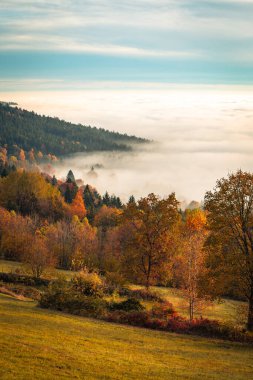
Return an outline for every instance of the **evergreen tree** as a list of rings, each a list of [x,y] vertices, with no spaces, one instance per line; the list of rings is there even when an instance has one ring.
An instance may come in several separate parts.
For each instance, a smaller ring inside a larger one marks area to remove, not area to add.
[[[69,186],[67,186],[64,196],[64,198],[65,202],[70,204],[71,203],[73,198],[72,197],[72,193]]]
[[[84,204],[86,208],[87,212],[87,218],[90,223],[92,223],[94,219],[95,213],[95,203],[94,196],[91,191],[89,185],[86,185],[85,190],[84,188],[83,196]]]
[[[110,206],[111,200],[109,195],[107,191],[106,192],[103,197],[102,200],[103,204],[107,206],[108,207]]]
[[[116,199],[116,208],[121,209],[123,206],[121,199],[118,197]]]
[[[136,204],[135,198],[132,194],[129,198],[128,203],[129,204]]]
[[[96,191],[98,190],[94,190],[93,195],[94,193],[95,202],[97,210],[98,209],[101,207],[102,207],[103,204],[101,195]]]
[[[73,170],[69,170],[68,174],[67,175],[66,182],[69,183],[76,183],[75,177],[72,171]]]
[[[58,184],[57,177],[56,179],[55,174],[52,179],[52,185],[55,186]]]

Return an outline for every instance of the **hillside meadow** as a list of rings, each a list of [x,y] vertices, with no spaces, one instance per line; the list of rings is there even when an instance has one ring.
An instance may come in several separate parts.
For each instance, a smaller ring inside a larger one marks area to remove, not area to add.
[[[222,299],[207,306],[200,312],[196,313],[196,316],[201,316],[211,319],[215,319],[225,323],[244,325],[246,318],[246,303],[229,299]],[[181,290],[171,288],[159,287],[151,287],[151,290],[154,291],[173,304],[178,313],[184,316],[188,317],[188,309]],[[23,272],[27,271],[26,266],[22,263],[5,260],[0,260],[0,272],[15,272],[17,269]],[[55,277],[62,276],[67,279],[71,279],[76,272],[72,271],[62,270],[57,269],[47,273],[49,275]],[[145,306],[148,308],[153,304],[149,302],[145,302]],[[135,285],[131,285],[132,288],[144,288],[141,286]]]
[[[18,300],[5,295],[0,295],[0,304],[1,324],[0,331],[1,339],[0,376],[2,380],[13,379],[51,379],[55,378],[68,379],[155,379],[243,379],[253,377],[253,348],[245,345],[188,336],[159,332],[113,324],[85,318],[67,315],[62,313],[39,309],[34,302]]]

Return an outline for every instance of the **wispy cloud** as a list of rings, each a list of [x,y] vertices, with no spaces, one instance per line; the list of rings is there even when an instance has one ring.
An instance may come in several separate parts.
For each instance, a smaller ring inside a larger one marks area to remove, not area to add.
[[[61,37],[47,36],[46,41],[43,35],[35,35],[21,34],[19,35],[2,35],[3,39],[0,42],[0,49],[6,51],[11,50],[18,51],[22,50],[29,51],[27,50],[36,51],[55,51],[67,52],[109,55],[145,57],[155,57],[184,58],[184,57],[191,58],[201,57],[200,53],[191,51],[169,50],[153,50],[142,48],[129,46],[106,44],[102,45],[96,44],[87,44],[81,41],[77,41],[68,37]]]
[[[199,74],[199,80],[214,82],[227,80],[237,82],[241,80],[246,81],[248,73],[253,62],[253,26],[252,22],[253,12],[253,0],[121,0],[74,0],[9,0],[0,2],[0,53],[12,54],[16,52],[21,57],[33,52],[75,55],[89,55],[125,58],[142,60],[142,66],[129,66],[127,60],[119,75],[139,79],[145,73],[145,80],[151,76],[156,80],[167,81],[174,77],[178,80],[187,77],[189,81],[194,81]],[[107,65],[102,65],[93,70],[92,75],[108,80],[108,72],[111,62]],[[84,62],[78,64],[73,57],[71,64],[79,74]],[[54,76],[51,61],[45,58],[45,66]],[[35,72],[31,74],[37,76],[42,67],[34,65]],[[21,63],[16,65],[16,74],[23,68]],[[9,74],[8,63],[3,70]],[[152,69],[149,64],[151,58],[154,63]],[[59,58],[59,68],[63,64]],[[245,65],[248,71],[244,74]],[[111,69],[117,72],[117,67]]]

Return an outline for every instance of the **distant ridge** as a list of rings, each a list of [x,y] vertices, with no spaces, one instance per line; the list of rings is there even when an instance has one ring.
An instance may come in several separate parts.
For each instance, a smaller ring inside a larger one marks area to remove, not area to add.
[[[111,132],[104,129],[67,122],[56,117],[44,116],[12,106],[16,103],[8,102],[0,102],[0,146],[5,146],[8,150],[8,154],[12,154],[18,147],[27,152],[31,150],[40,151],[44,154],[53,154],[57,156],[61,156],[73,153],[82,152],[109,151],[130,151],[132,144],[138,144],[147,143],[148,140],[115,132]]]

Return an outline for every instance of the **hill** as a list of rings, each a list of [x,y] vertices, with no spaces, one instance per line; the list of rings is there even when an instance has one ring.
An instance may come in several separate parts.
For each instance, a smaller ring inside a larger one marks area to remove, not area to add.
[[[73,124],[57,118],[41,115],[11,106],[7,103],[0,102],[0,146],[7,146],[8,151],[8,155],[16,153],[18,147],[27,152],[31,150],[40,151],[44,154],[52,154],[58,156],[80,152],[103,151],[110,151],[117,150],[124,151],[131,150],[131,145],[141,143],[147,142],[147,140],[114,132],[111,132],[104,129],[78,124]]]
[[[0,295],[0,305],[1,325],[0,329],[1,341],[0,376],[2,380],[13,379],[85,379],[141,379],[145,380],[180,379],[240,379],[251,378],[253,374],[253,348],[244,345],[174,334],[159,332],[113,324],[85,318],[67,315],[37,308],[33,302],[18,300],[5,295]]]
[[[246,302],[234,300],[226,298],[224,298],[215,302],[208,307],[204,308],[200,313],[195,313],[199,318],[201,314],[205,318],[213,319],[233,325],[238,323],[243,324],[246,317],[245,313],[246,307],[245,309]],[[186,317],[188,316],[188,310],[187,305],[185,302],[184,296],[182,291],[178,289],[166,287],[155,287],[155,286],[150,289],[173,304],[177,312]],[[23,263],[0,259],[0,272],[4,272],[9,273],[17,271],[21,273],[28,270]],[[54,269],[56,270],[50,274],[56,277],[59,275],[69,280],[78,272],[59,269]],[[136,289],[143,289],[143,287],[139,285],[131,285],[131,288]],[[147,308],[151,307],[152,303],[146,302]]]

